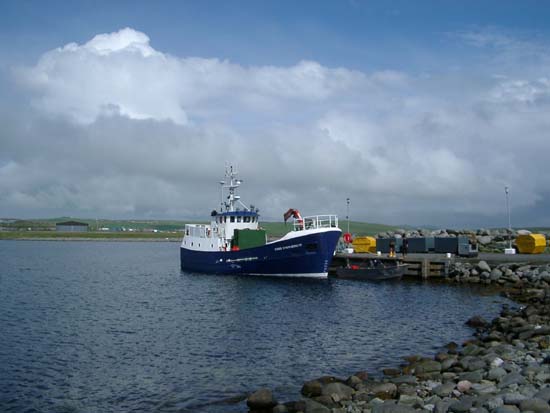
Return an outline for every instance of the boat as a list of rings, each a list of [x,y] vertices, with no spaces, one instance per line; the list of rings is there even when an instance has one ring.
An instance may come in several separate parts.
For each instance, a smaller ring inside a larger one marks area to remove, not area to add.
[[[242,182],[233,166],[226,166],[225,180],[221,181],[221,196],[220,209],[211,211],[211,224],[186,224],[180,250],[181,269],[186,271],[216,274],[241,275],[258,275],[273,276],[327,278],[329,267],[342,231],[338,228],[338,217],[334,215],[326,215],[302,216],[298,210],[290,209],[284,214],[285,222],[292,217],[292,224],[288,233],[279,239],[268,242],[266,232],[259,225],[259,210],[252,205],[247,206],[241,201],[237,191]],[[224,190],[228,195],[224,199]]]
[[[358,265],[349,263],[345,266],[336,269],[336,277],[344,279],[353,279],[369,281],[373,281],[396,280],[401,278],[404,274],[408,266],[407,264],[403,264],[396,262],[387,262],[385,263],[377,259],[372,260],[368,260]]]

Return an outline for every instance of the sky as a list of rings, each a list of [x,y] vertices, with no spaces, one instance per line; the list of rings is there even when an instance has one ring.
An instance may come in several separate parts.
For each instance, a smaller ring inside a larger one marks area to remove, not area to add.
[[[0,0],[0,218],[55,217],[204,220],[220,203],[219,184],[228,163],[235,165],[243,182],[240,192],[243,202],[257,206],[264,220],[281,220],[287,208],[297,208],[305,215],[335,213],[344,218],[349,197],[351,220],[399,225],[457,228],[504,227],[508,224],[505,190],[508,186],[512,226],[550,226],[550,3],[546,1],[266,1],[50,1]]]

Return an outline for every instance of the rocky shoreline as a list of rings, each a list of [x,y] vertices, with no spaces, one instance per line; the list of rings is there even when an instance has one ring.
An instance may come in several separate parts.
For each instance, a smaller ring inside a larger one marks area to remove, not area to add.
[[[269,389],[261,389],[248,396],[247,403],[250,412],[297,413],[408,413],[416,412],[435,413],[514,413],[521,412],[550,413],[550,265],[499,264],[492,267],[484,261],[476,263],[455,263],[445,282],[467,283],[498,286],[502,293],[521,305],[517,310],[504,305],[499,317],[489,322],[476,315],[466,322],[475,330],[474,338],[462,344],[448,343],[444,350],[429,358],[412,355],[406,358],[403,364],[395,368],[383,369],[383,378],[372,378],[367,371],[358,372],[345,379],[327,376],[303,383],[301,400],[278,403]]]

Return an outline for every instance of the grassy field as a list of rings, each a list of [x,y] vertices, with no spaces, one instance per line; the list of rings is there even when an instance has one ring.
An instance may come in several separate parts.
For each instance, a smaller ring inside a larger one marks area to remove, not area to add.
[[[125,221],[119,220],[91,220],[62,217],[62,218],[27,220],[20,220],[13,222],[0,224],[10,231],[0,231],[0,239],[83,239],[152,239],[161,240],[167,238],[181,238],[183,229],[186,223],[198,223],[196,222],[149,220],[129,220]],[[385,225],[357,222],[350,222],[350,232],[356,235],[373,235],[377,233],[395,229],[395,227]],[[77,233],[55,232],[55,223],[71,220],[88,223],[90,231],[83,233]],[[281,237],[292,229],[292,225],[279,222],[261,222],[260,226],[265,229],[269,237]],[[343,231],[347,231],[347,222],[340,220],[340,227]],[[100,228],[110,228],[112,231],[96,231]],[[150,232],[156,230],[160,232]],[[132,232],[127,230],[131,228]]]
[[[82,233],[68,232],[44,231],[7,231],[5,232],[0,232],[0,240],[5,239],[51,239],[55,240],[74,239],[89,239],[108,240],[112,239],[129,240],[179,240],[182,236],[182,232],[164,232],[160,233],[140,232],[86,232]]]

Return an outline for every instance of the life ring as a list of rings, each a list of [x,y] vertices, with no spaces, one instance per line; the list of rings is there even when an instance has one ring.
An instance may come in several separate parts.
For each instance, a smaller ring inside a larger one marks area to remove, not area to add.
[[[352,242],[352,237],[350,233],[345,233],[343,236],[344,241],[349,244],[350,243]]]

